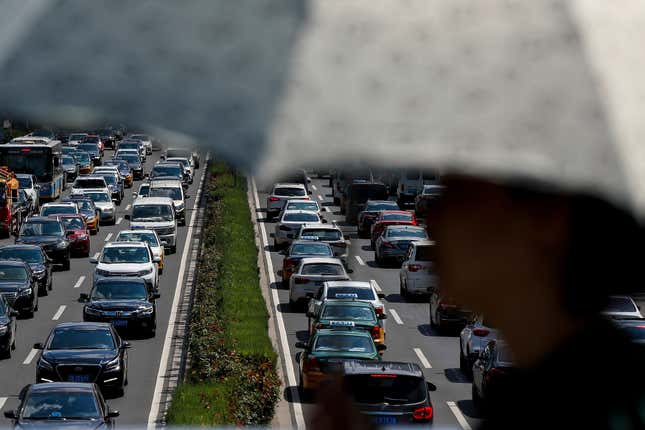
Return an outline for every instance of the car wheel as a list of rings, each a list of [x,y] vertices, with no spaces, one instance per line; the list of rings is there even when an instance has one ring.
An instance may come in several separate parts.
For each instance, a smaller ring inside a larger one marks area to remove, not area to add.
[[[16,341],[14,336],[14,339],[11,345],[11,350],[16,350]]]
[[[122,205],[121,204],[121,199],[118,200],[114,203],[118,206]]]
[[[474,382],[472,385],[471,391],[471,395],[474,408],[477,413],[480,414],[485,410],[485,404],[484,400],[479,394],[476,388]]]
[[[70,255],[69,252],[64,262],[63,263],[63,270],[67,271],[70,270],[71,263],[70,260]]]
[[[464,375],[468,373],[468,368],[467,361],[460,347],[460,358],[459,356],[460,369]]]
[[[38,295],[41,296],[47,296],[48,294],[48,290],[47,286],[43,286],[45,287],[39,287],[38,290]]]
[[[159,276],[160,275],[163,275],[163,268],[160,268],[158,271]]]
[[[400,277],[400,280],[399,293],[401,297],[405,297],[404,289],[403,285],[403,281]]]
[[[282,279],[281,284],[282,288],[285,289],[289,289],[289,280],[287,279]]]
[[[52,277],[50,274],[48,277],[48,285],[47,289],[50,291],[54,290],[53,289],[53,282]]]
[[[176,245],[174,245],[170,247],[170,252],[171,254],[175,254],[176,252]]]
[[[6,359],[10,359],[12,354],[12,350],[15,349],[15,346],[7,346],[7,348],[6,349],[2,351],[2,358]]]

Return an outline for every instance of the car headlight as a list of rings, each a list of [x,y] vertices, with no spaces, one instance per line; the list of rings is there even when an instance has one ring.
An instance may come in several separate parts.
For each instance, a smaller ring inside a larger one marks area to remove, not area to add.
[[[7,325],[0,325],[0,335],[2,335],[6,334],[9,328],[9,327],[8,323]]]
[[[65,249],[68,245],[66,241],[61,241],[56,244],[56,249],[62,250],[60,249]]]
[[[105,369],[106,371],[110,371],[119,370],[120,368],[120,357],[117,356],[117,357],[110,361],[105,364]]]
[[[84,312],[89,315],[94,315],[96,316],[101,315],[101,311],[92,307],[88,306],[87,305],[84,309]]]
[[[20,296],[27,296],[32,294],[32,288],[28,288],[21,290],[19,293]]]
[[[176,206],[176,212],[180,212],[184,211],[185,207],[183,203],[182,203]]]
[[[76,239],[79,240],[85,240],[89,237],[85,234],[80,234],[76,236]]]
[[[96,270],[95,268],[95,274],[99,276],[109,276],[110,272],[109,271],[97,268]]]
[[[152,267],[147,269],[145,269],[138,272],[138,276],[143,276],[151,274],[153,271]]]
[[[39,361],[38,362],[37,366],[48,370],[53,370],[53,366],[52,363],[48,362],[48,361],[41,357]]]
[[[151,306],[149,307],[147,307],[139,308],[138,311],[137,311],[139,315],[151,315],[153,312],[153,307]]]

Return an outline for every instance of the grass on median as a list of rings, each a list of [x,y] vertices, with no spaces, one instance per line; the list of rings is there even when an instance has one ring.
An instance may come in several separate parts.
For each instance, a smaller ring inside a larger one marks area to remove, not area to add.
[[[197,268],[195,294],[191,318],[189,348],[191,357],[189,379],[178,390],[167,417],[168,422],[177,425],[220,424],[255,425],[267,424],[271,420],[278,397],[280,384],[276,372],[276,355],[268,335],[268,315],[259,284],[257,251],[246,191],[246,179],[237,176],[225,164],[216,162],[211,167],[211,178],[208,188],[208,201],[203,232],[201,257]],[[206,400],[218,397],[214,408],[205,408]],[[191,409],[191,414],[181,412],[182,408]]]

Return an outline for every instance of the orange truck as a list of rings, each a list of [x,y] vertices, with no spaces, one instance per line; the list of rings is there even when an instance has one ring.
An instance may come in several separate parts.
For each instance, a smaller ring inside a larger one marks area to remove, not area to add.
[[[12,206],[12,199],[15,195],[17,198],[18,186],[17,179],[14,177],[12,172],[5,166],[0,166],[0,234],[4,237],[9,237],[12,232],[17,233],[19,227],[17,218],[13,216]],[[12,188],[15,190],[12,193]]]

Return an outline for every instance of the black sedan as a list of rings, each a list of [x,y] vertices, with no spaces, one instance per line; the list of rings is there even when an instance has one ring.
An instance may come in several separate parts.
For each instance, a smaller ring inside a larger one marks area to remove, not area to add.
[[[127,350],[131,345],[122,339],[111,325],[106,323],[76,322],[58,324],[52,331],[44,344],[38,343],[34,345],[34,349],[42,350],[36,366],[36,382],[94,382],[101,388],[122,396],[124,387],[127,383]]]
[[[28,264],[23,261],[14,259],[12,260],[0,260],[0,292],[12,308],[18,311],[25,316],[32,317],[34,312],[38,310],[38,300],[37,289],[38,285]]]
[[[32,244],[42,246],[48,257],[56,264],[61,264],[64,270],[70,270],[70,242],[67,240],[64,226],[60,221],[54,218],[44,217],[36,216],[38,217],[31,217],[23,223],[20,229],[18,238],[16,238],[16,244]]]
[[[119,412],[109,408],[96,385],[87,383],[47,383],[29,385],[22,389],[19,397],[20,403],[17,409],[4,412],[5,417],[13,420],[14,428],[46,428],[102,429],[110,429],[114,427],[114,418],[119,417]]]
[[[115,277],[113,278],[105,278],[97,280],[90,294],[81,294],[80,301],[86,303],[83,310],[83,321],[110,322],[115,328],[130,329],[139,329],[146,332],[153,337],[156,329],[156,310],[155,301],[160,295],[149,291],[143,279],[130,277]]]
[[[4,358],[11,358],[11,353],[15,348],[16,321],[15,317],[18,316],[18,312],[12,309],[9,304],[1,294],[0,297],[0,352]]]
[[[7,259],[19,259],[24,261],[29,265],[38,284],[38,294],[42,296],[47,295],[48,291],[52,291],[52,263],[43,250],[39,245],[19,244],[21,245],[8,245],[0,247],[0,260]]]

